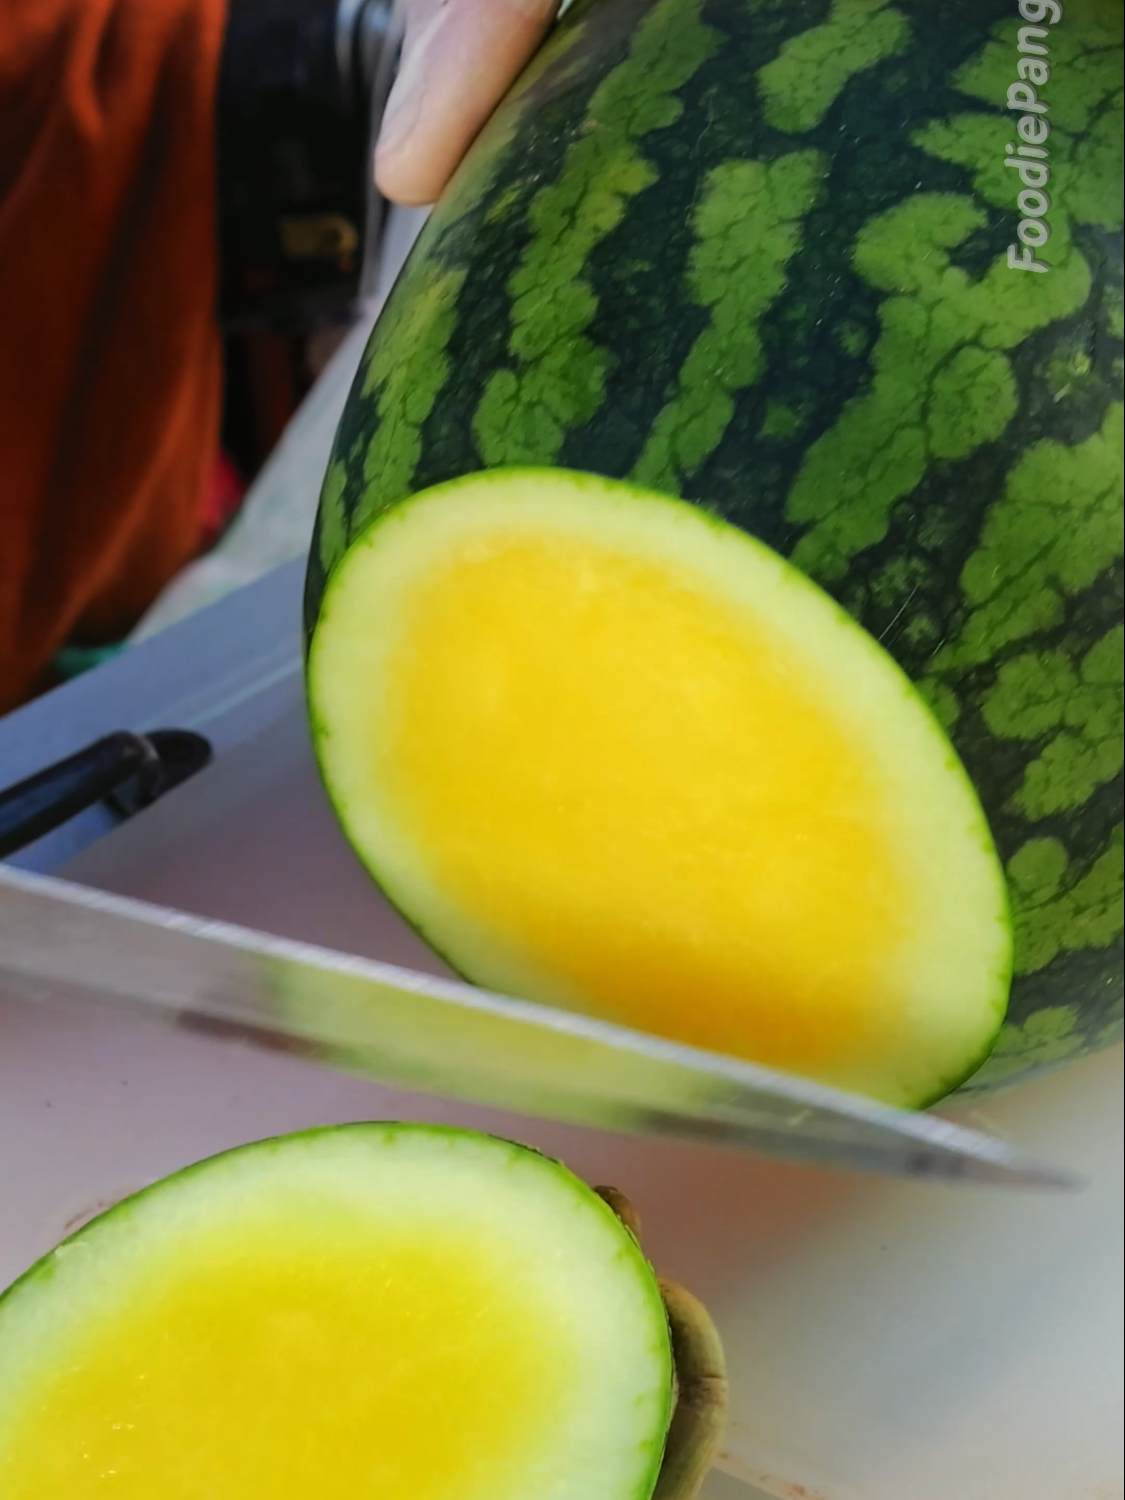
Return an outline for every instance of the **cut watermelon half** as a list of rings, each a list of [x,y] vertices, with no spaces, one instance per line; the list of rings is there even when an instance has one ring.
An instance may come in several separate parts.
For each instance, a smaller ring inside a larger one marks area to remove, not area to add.
[[[187,1169],[108,1211],[46,1257],[0,1299],[0,1495],[17,1500],[412,1500],[649,1500],[657,1483],[674,1404],[673,1333],[690,1355],[706,1322],[671,1297],[672,1333],[658,1283],[633,1235],[606,1201],[558,1164],[526,1148],[464,1131],[404,1124],[356,1124],[253,1144]],[[673,1459],[687,1477],[667,1495],[688,1500],[714,1443],[681,1442]],[[677,1416],[682,1425],[693,1417],[690,1399]]]
[[[601,1016],[636,1029],[769,1065],[903,1106],[923,1106],[957,1085],[986,1055],[1003,1020],[1012,959],[1004,876],[974,788],[938,722],[894,660],[825,593],[765,545],[694,505],[595,476],[554,469],[485,471],[423,492],[391,507],[355,542],[328,582],[308,653],[308,689],[314,741],[329,795],[353,847],[394,903],[456,969],[487,988]]]

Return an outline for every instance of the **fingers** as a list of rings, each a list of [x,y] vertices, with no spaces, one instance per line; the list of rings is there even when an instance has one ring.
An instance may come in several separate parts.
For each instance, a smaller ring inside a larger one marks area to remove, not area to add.
[[[661,1287],[670,1326],[677,1379],[677,1399],[667,1439],[664,1461],[652,1500],[694,1500],[713,1465],[726,1427],[728,1396],[726,1364],[720,1337],[707,1311],[698,1300],[676,1283],[662,1281]]]
[[[726,1427],[728,1402],[728,1379],[722,1341],[705,1307],[678,1283],[661,1280],[660,1287],[668,1319],[676,1376],[676,1402],[668,1434],[664,1458],[653,1500],[697,1500],[702,1484],[712,1468]],[[614,1187],[598,1186],[595,1190],[639,1242],[641,1229],[639,1216],[628,1198]]]
[[[498,102],[534,52],[557,13],[560,0],[409,0],[401,65],[385,111],[376,150],[376,184],[387,199],[406,205],[433,203]]]
[[[641,1239],[641,1223],[639,1215],[630,1200],[616,1188],[609,1186],[600,1186],[593,1189],[613,1211],[622,1223],[639,1243]]]

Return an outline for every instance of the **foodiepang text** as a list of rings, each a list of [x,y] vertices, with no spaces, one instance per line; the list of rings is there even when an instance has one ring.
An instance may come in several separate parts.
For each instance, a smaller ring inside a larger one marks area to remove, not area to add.
[[[1050,81],[1049,26],[1054,26],[1062,19],[1062,8],[1058,0],[1020,0],[1019,13],[1029,24],[1018,29],[1018,81],[1008,86],[1007,107],[1022,114],[1015,126],[1021,143],[1008,143],[1005,165],[1016,170],[1023,186],[1016,199],[1021,218],[1016,231],[1020,244],[1010,244],[1007,254],[1009,268],[1042,273],[1049,271],[1050,264],[1037,258],[1037,252],[1049,241],[1051,230],[1046,218],[1052,202],[1046,190],[1051,174],[1046,143],[1050,135],[1049,105],[1039,97],[1038,89]]]

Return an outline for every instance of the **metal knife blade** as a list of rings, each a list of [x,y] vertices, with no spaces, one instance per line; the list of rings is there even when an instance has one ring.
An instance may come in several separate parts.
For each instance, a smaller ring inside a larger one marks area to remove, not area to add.
[[[1072,1173],[1029,1158],[1005,1143],[931,1115],[906,1113],[781,1073],[661,1040],[606,1023],[366,960],[101,892],[93,888],[0,865],[0,996],[138,1012],[172,1024],[214,1031],[399,1087],[608,1130],[707,1140],[783,1158],[910,1177],[1058,1189],[1082,1185]]]

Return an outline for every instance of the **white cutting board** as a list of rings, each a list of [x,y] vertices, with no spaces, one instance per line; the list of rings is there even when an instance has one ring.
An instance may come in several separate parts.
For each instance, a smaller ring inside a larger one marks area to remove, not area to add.
[[[1118,1500],[1122,1495],[1122,1049],[999,1097],[970,1121],[1093,1176],[1092,1187],[1074,1199],[882,1181],[772,1164],[708,1148],[619,1138],[396,1093],[288,1059],[156,1025],[10,1007],[0,1013],[0,1278],[4,1283],[90,1211],[196,1158],[256,1137],[318,1123],[391,1116],[448,1120],[508,1133],[563,1157],[588,1180],[618,1184],[640,1205],[653,1259],[709,1302],[725,1337],[732,1374],[733,1420],[722,1468],[771,1495],[806,1500]],[[376,896],[334,827],[311,765],[295,676],[276,719],[161,804],[95,844],[61,873],[116,891],[407,964],[435,966],[417,940]],[[709,1500],[751,1500],[755,1490],[718,1479]]]

